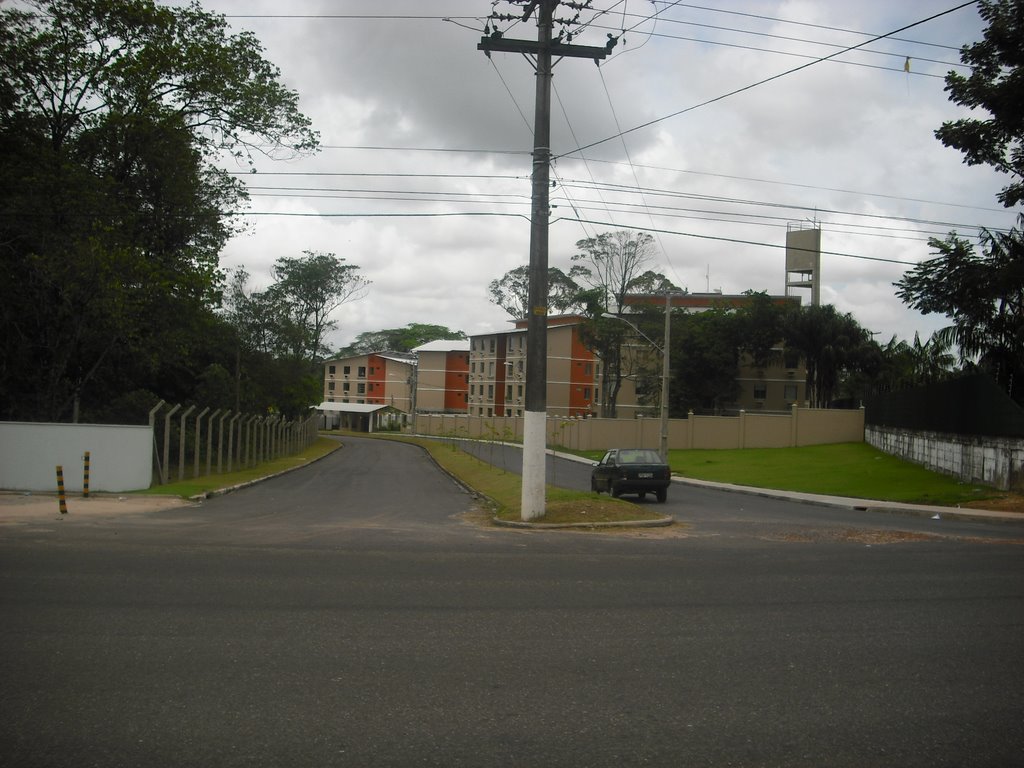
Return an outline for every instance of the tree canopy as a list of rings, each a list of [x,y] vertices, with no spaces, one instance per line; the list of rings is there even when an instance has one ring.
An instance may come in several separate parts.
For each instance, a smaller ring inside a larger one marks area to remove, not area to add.
[[[123,393],[145,388],[172,397],[222,352],[230,331],[215,314],[223,283],[218,254],[237,226],[233,217],[247,201],[244,184],[215,164],[224,154],[251,159],[253,153],[305,152],[315,149],[318,139],[298,107],[297,94],[281,85],[278,72],[251,33],[229,34],[224,17],[203,11],[197,3],[181,8],[160,7],[150,0],[31,0],[0,11],[0,248],[5,280],[0,287],[0,316],[4,322],[0,371],[0,417],[56,420],[70,416],[73,402],[98,410]]]
[[[904,303],[926,314],[941,313],[953,322],[937,334],[939,344],[957,344],[962,365],[976,365],[991,374],[1010,395],[1024,403],[1024,388],[1012,383],[1024,379],[1024,239],[1021,229],[1024,217],[1018,217],[1017,227],[1004,232],[983,231],[977,248],[952,232],[945,240],[931,239],[929,243],[935,255],[912,268],[895,284]],[[981,0],[978,11],[987,24],[982,41],[961,48],[961,60],[972,68],[968,77],[952,71],[945,78],[950,100],[975,111],[971,117],[945,123],[935,133],[944,145],[960,150],[967,165],[986,164],[1011,178],[996,198],[1009,208],[1024,201],[1024,42],[1024,0]]]
[[[979,15],[987,24],[982,40],[961,48],[961,61],[972,69],[967,76],[951,70],[945,77],[946,90],[952,102],[979,112],[987,112],[987,116],[974,116],[944,123],[935,133],[944,145],[957,149],[964,154],[964,162],[970,165],[988,165],[1011,177],[1009,184],[996,196],[1005,207],[1012,207],[1024,200],[1024,58],[1020,55],[1024,47],[1024,2],[1020,0],[979,0]]]
[[[384,351],[410,352],[415,348],[432,341],[443,340],[463,340],[467,338],[464,332],[435,324],[410,323],[401,328],[387,329],[360,333],[353,343],[339,350],[334,356],[341,357],[352,356]]]
[[[501,277],[490,282],[488,286],[488,293],[490,301],[503,309],[514,319],[525,319],[529,314],[529,266],[523,265],[511,270]],[[550,313],[561,313],[579,308],[579,286],[558,267],[549,267],[547,280],[548,288],[548,308]]]

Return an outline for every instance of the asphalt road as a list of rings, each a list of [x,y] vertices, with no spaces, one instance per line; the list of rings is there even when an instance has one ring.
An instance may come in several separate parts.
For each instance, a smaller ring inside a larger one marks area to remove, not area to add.
[[[472,499],[414,447],[356,439],[317,465],[198,506],[145,515],[0,525],[0,766],[625,766],[1010,766],[1024,757],[1024,533],[1014,526],[955,524],[831,509],[673,486],[665,508],[686,524],[668,530],[617,533],[517,531],[486,526]]]

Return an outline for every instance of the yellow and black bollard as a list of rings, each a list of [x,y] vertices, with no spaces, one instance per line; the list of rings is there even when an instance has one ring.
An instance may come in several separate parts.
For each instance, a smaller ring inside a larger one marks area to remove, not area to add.
[[[56,468],[60,514],[67,514],[67,509],[64,484],[62,465],[57,465]]]
[[[83,494],[83,498],[89,498],[90,467],[90,452],[85,450],[84,456]]]

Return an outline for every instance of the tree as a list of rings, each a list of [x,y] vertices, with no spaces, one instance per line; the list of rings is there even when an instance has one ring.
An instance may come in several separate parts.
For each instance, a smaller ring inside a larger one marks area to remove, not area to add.
[[[207,13],[197,5],[168,9],[148,0],[33,0],[0,12],[0,175],[0,259],[6,279],[0,287],[4,331],[0,380],[0,414],[8,418],[62,418],[82,396],[92,408],[121,393],[144,388],[175,370],[203,370],[205,335],[194,330],[212,325],[222,280],[217,256],[234,229],[230,215],[246,201],[245,185],[213,164],[222,153],[251,158],[253,152],[311,151],[317,139],[297,107],[297,95],[280,84],[278,70],[265,60],[252,34],[228,35],[224,17]],[[135,377],[112,376],[115,369]]]
[[[989,372],[1009,392],[1011,378],[1024,376],[1024,243],[1019,228],[1005,233],[983,233],[980,254],[966,241],[952,234],[945,242],[933,239],[929,242],[938,255],[915,266],[897,284],[897,295],[908,305],[924,313],[941,313],[952,320],[952,325],[934,335],[943,344],[958,345],[961,363],[976,362],[979,367]]]
[[[383,351],[410,352],[415,348],[432,341],[441,340],[464,340],[468,337],[464,332],[450,329],[444,326],[433,324],[411,323],[401,328],[364,332],[358,335],[353,343],[335,353],[337,357],[351,356]]]
[[[694,314],[682,314],[673,322],[671,359],[673,372],[673,383],[670,389],[670,412],[681,418],[690,410],[719,412],[723,405],[734,402],[739,394],[739,385],[736,378],[740,346],[739,319],[735,313],[722,309],[714,309]]]
[[[292,353],[297,357],[306,360],[313,368],[328,350],[323,345],[324,334],[337,327],[330,314],[345,303],[363,296],[370,283],[358,274],[359,266],[344,263],[344,259],[333,254],[305,250],[305,257],[281,257],[275,263],[273,271],[276,281],[268,291],[289,321],[288,326],[292,336],[290,343]]]
[[[525,319],[529,314],[529,266],[523,265],[510,270],[504,276],[489,283],[488,292],[490,301],[503,309],[514,319]],[[579,307],[579,286],[558,267],[548,267],[548,312],[562,313]]]
[[[1005,232],[983,232],[979,242],[980,252],[953,232],[944,240],[929,240],[935,256],[910,269],[895,285],[903,302],[924,313],[943,313],[953,324],[936,334],[940,344],[957,344],[962,365],[979,365],[1016,399],[1024,403],[1024,389],[1012,383],[1024,377],[1024,239],[1021,216],[1017,227]],[[987,24],[982,41],[961,48],[961,60],[972,68],[968,77],[950,71],[945,80],[950,100],[977,112],[988,112],[988,118],[978,116],[945,123],[935,133],[943,144],[961,151],[968,165],[987,164],[1011,179],[996,197],[1007,208],[1024,201],[1024,61],[1019,53],[1024,49],[1024,0],[981,0],[978,11]]]
[[[786,349],[801,353],[807,366],[806,385],[807,398],[812,407],[828,407],[839,393],[844,377],[853,372],[860,370],[867,347],[871,345],[870,334],[849,314],[839,314],[832,305],[805,306],[787,315],[783,327]]]
[[[972,69],[967,77],[952,70],[945,76],[946,90],[951,101],[970,109],[988,111],[989,118],[971,117],[945,123],[934,133],[944,145],[961,151],[968,165],[986,164],[1011,177],[1011,181],[996,197],[1006,207],[1011,207],[1024,200],[1024,113],[1021,106],[1024,102],[1024,59],[1020,56],[1024,47],[1024,2],[1020,0],[979,0],[979,15],[988,24],[982,41],[961,48],[961,62]]]
[[[617,399],[624,377],[638,373],[630,365],[636,356],[623,356],[622,346],[629,333],[624,323],[603,317],[604,313],[622,312],[626,295],[632,292],[649,292],[651,288],[677,290],[667,278],[646,268],[653,259],[654,238],[648,234],[617,231],[578,241],[576,245],[580,252],[571,257],[576,264],[570,271],[570,277],[589,287],[580,291],[578,299],[590,321],[580,330],[583,341],[602,361],[600,416],[614,419],[617,414]]]
[[[646,288],[652,280],[652,273],[643,270],[653,258],[654,238],[648,234],[618,231],[600,234],[596,237],[577,241],[576,246],[581,252],[571,256],[576,265],[570,269],[570,277],[589,286],[599,293],[598,300],[605,307],[604,311],[617,312],[622,310],[625,294],[637,291],[640,281]]]

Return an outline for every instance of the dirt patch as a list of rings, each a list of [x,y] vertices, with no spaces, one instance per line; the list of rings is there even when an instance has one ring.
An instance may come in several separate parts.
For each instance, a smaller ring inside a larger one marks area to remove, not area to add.
[[[1004,512],[1012,512],[1024,514],[1024,494],[1009,492],[1004,495],[984,500],[967,502],[959,505],[964,508]]]

